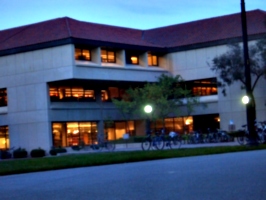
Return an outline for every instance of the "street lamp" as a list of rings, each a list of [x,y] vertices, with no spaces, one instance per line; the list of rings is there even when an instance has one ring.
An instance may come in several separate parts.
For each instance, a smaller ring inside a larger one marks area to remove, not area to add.
[[[144,108],[144,112],[148,114],[152,112],[152,106],[148,105],[147,104]]]
[[[153,109],[151,105],[146,105],[144,108],[144,112],[148,115],[151,113]],[[146,134],[150,134],[150,125],[151,121],[150,123],[150,117],[148,117],[148,119],[146,121]]]
[[[242,97],[242,103],[246,105],[247,104],[248,104],[250,100],[248,96],[246,95]]]

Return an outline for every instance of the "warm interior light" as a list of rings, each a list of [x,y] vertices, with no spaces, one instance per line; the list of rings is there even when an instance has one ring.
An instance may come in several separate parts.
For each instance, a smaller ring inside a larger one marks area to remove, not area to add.
[[[138,57],[134,56],[132,56],[131,59],[132,64],[138,64]]]

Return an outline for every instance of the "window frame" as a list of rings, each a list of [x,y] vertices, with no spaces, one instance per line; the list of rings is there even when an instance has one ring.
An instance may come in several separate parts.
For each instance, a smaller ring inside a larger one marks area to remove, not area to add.
[[[101,48],[101,62],[104,63],[116,63],[116,51],[113,49]],[[112,57],[112,55],[109,54],[112,53],[113,53],[113,58],[114,57],[113,59],[109,58]],[[106,58],[103,58],[103,56],[106,56]]]
[[[146,57],[148,57],[147,61],[148,61],[148,66],[159,66],[159,56],[158,55],[151,52],[148,52],[148,56]],[[156,63],[152,62],[154,61],[153,57],[156,57]],[[151,64],[149,61],[149,60],[151,60]]]
[[[7,89],[5,88],[1,88],[0,91],[0,107],[6,107],[8,104]]]
[[[75,60],[82,61],[91,61],[91,49],[87,48],[85,48],[75,47],[75,55]],[[83,54],[85,54],[84,51],[88,51],[89,52],[89,56],[88,58]],[[77,54],[77,50],[81,50],[80,51],[78,55],[76,55]]]

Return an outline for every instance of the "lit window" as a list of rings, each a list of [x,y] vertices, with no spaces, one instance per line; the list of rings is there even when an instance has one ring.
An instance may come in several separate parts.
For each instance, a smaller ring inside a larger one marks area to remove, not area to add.
[[[116,87],[110,87],[108,88],[110,95],[110,99],[114,98],[118,98],[119,96],[119,89]]]
[[[78,60],[85,60],[90,61],[91,59],[91,55],[90,50],[86,49],[84,49],[76,48],[75,51],[75,59]]]
[[[0,149],[5,149],[10,148],[9,139],[8,126],[0,126]]]
[[[137,56],[131,56],[130,61],[131,59],[131,64],[138,64],[139,63],[138,58]]]
[[[94,99],[95,98],[94,94],[94,90],[85,90],[84,93],[84,97],[86,98],[90,98]]]
[[[95,122],[91,122],[87,121],[89,122],[70,122],[52,123],[52,130],[53,146],[58,147],[65,147],[69,146],[80,145],[82,141],[82,143],[88,145],[94,144],[97,140],[97,123]]]
[[[104,63],[115,63],[116,61],[115,51],[105,49],[101,49],[101,61]]]
[[[82,87],[69,87],[65,86],[67,87],[51,87],[49,88],[50,92],[50,100],[53,101],[95,101],[95,97],[94,90],[91,90],[85,89]]]
[[[200,96],[213,95],[217,95],[217,83],[216,78],[211,78],[209,79],[204,79],[200,80],[190,81],[186,83],[187,87],[187,89],[191,89],[193,94],[193,95],[198,96],[198,95]]]
[[[83,97],[84,93],[84,92],[83,88],[72,88],[72,97],[79,98]]]
[[[108,99],[108,94],[106,90],[101,90],[101,100],[104,101],[108,101],[109,97]]]
[[[151,53],[148,53],[148,65],[151,66],[158,66],[158,56]]]

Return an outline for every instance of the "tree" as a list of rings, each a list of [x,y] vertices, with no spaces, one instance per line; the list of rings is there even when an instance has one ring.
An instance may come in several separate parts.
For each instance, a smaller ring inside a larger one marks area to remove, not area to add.
[[[131,88],[126,91],[126,94],[121,101],[113,100],[113,102],[116,106],[123,114],[123,116],[128,117],[139,116],[137,117],[146,118],[145,114],[143,109],[145,105],[149,104],[154,108],[150,117],[152,121],[162,119],[164,125],[164,118],[168,117],[171,114],[175,116],[180,115],[180,106],[184,104],[184,98],[186,98],[186,104],[188,108],[188,112],[192,112],[193,108],[192,104],[197,103],[197,97],[191,97],[191,91],[184,88],[183,80],[181,76],[178,75],[174,77],[165,75],[161,75],[158,79],[158,82],[145,84],[143,87]]]
[[[246,84],[245,75],[245,71],[243,55],[243,51],[239,44],[232,44],[227,46],[230,48],[227,52],[221,55],[214,58],[212,62],[211,69],[217,73],[220,79],[218,82],[218,86],[222,88],[222,92],[226,97],[226,86],[230,86],[235,82],[241,82],[241,89],[245,89]],[[266,69],[266,39],[263,39],[258,41],[258,42],[254,44],[249,46],[249,53],[250,69],[252,81],[251,90],[251,98],[255,101],[253,93],[256,86],[260,78],[265,75]]]

